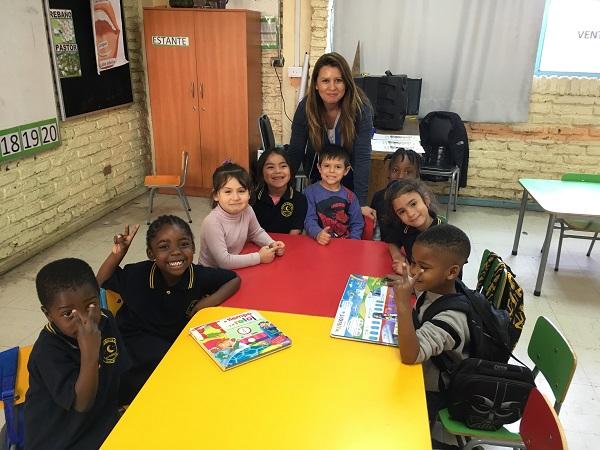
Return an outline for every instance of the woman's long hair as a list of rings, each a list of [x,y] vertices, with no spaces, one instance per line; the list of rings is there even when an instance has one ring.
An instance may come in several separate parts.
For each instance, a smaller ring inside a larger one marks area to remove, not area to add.
[[[368,100],[362,90],[355,85],[350,69],[344,57],[335,52],[322,55],[317,61],[312,72],[307,95],[306,112],[310,141],[314,149],[318,152],[323,148],[323,141],[326,128],[325,117],[325,105],[316,89],[318,74],[323,66],[332,66],[340,70],[345,86],[345,93],[340,102],[341,111],[339,121],[341,133],[341,146],[351,153],[356,135],[355,123],[357,114],[361,113],[362,107]]]

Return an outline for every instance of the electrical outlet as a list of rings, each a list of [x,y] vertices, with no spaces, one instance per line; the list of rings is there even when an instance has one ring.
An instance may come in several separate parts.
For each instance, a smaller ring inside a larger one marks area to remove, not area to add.
[[[284,63],[285,61],[284,57],[271,57],[271,65],[274,67],[284,67]]]
[[[304,69],[300,66],[296,66],[294,67],[288,67],[288,77],[291,78],[301,78],[302,76],[302,69]]]

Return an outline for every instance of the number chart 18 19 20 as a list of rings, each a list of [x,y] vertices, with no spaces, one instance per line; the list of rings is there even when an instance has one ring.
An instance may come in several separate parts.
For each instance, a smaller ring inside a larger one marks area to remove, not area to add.
[[[57,121],[55,118],[26,124],[8,129],[0,130],[0,163],[5,161],[24,157],[47,150],[60,145],[60,135]]]

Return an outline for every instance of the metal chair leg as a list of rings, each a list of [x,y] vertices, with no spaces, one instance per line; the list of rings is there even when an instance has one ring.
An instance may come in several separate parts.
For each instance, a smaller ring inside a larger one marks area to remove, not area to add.
[[[153,201],[156,189],[156,188],[152,187],[154,188],[150,188],[149,197],[149,206],[147,222],[148,226],[150,224],[151,216],[152,218],[153,205]]]
[[[188,211],[191,211],[191,207],[189,203],[189,199],[188,201],[187,196],[185,193],[184,189],[182,187],[181,189],[186,206]]]
[[[564,223],[560,222],[560,232],[557,251],[555,266],[554,270],[558,272],[561,252],[562,247],[563,237],[565,229]]]
[[[457,199],[459,190],[460,170],[461,169],[458,169],[456,175],[455,189],[454,196],[454,207],[453,211],[455,211],[456,213],[457,203]]]
[[[183,192],[181,188],[176,188],[178,196],[186,213],[188,220],[189,223],[193,223],[190,215],[189,212],[187,201],[185,197],[185,193]]]
[[[589,257],[591,254],[591,252],[596,241],[597,239],[598,241],[598,233],[597,231],[594,235],[591,243],[587,253],[587,254],[585,255]]]
[[[447,204],[446,217],[447,221],[449,218],[450,208],[451,206],[454,189],[454,177],[453,175],[450,179],[450,187]]]

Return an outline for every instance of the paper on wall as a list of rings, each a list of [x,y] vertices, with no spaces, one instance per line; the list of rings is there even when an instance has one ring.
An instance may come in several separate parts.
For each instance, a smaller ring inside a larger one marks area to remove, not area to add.
[[[90,0],[94,36],[97,67],[98,75],[102,71],[121,66],[129,63],[125,57],[123,35],[124,37],[121,12],[120,0]]]

